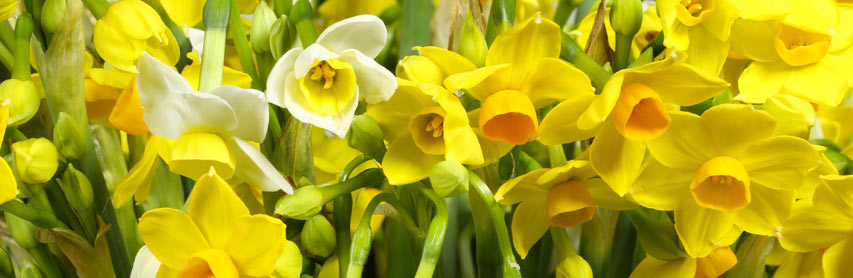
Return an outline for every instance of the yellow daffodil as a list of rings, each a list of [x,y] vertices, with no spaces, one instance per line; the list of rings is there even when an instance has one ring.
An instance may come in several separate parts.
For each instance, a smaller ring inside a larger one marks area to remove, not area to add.
[[[312,151],[314,162],[315,177],[316,183],[319,185],[336,183],[341,173],[348,163],[361,154],[359,151],[350,147],[346,139],[340,138],[319,128],[313,128],[311,137],[312,143]],[[371,160],[360,165],[353,169],[349,176],[354,176],[366,169],[379,167],[379,165],[375,160]]]
[[[170,145],[175,141],[152,135],[148,138],[141,158],[117,184],[113,192],[113,202],[115,207],[119,207],[130,201],[132,196],[135,197],[136,204],[141,204],[148,196],[156,164],[155,164],[158,157],[162,159],[168,164],[170,158],[169,149]]]
[[[138,228],[140,236],[150,251],[162,264],[158,272],[158,277],[255,277],[271,275],[286,244],[285,225],[279,220],[266,215],[250,215],[248,209],[225,181],[211,167],[210,172],[199,177],[188,200],[187,212],[171,208],[159,208],[148,211],[140,218]]]
[[[520,203],[516,209],[512,219],[511,228],[514,247],[522,259],[526,257],[531,247],[541,238],[551,225],[561,227],[576,226],[592,219],[595,213],[596,204],[617,209],[624,209],[631,206],[609,190],[602,180],[597,177],[587,161],[573,160],[564,166],[548,169],[538,169],[513,179],[503,184],[494,196],[496,201],[503,205],[510,205]],[[608,194],[591,194],[591,192],[611,192]]]
[[[684,258],[670,261],[660,260],[651,256],[646,256],[634,270],[631,274],[630,278],[658,277],[681,278],[715,278],[720,276],[737,264],[737,258],[729,246],[722,246],[717,248],[707,256],[700,258]]]
[[[815,192],[812,202],[798,202],[789,219],[782,227],[779,241],[785,249],[796,252],[812,252],[826,247],[825,251],[820,250],[823,254],[822,258],[823,270],[825,277],[845,277],[853,271],[853,266],[849,262],[850,255],[853,254],[853,193],[853,176],[846,176],[830,175],[822,177],[823,182]]]
[[[654,5],[644,11],[640,29],[634,37],[632,45],[632,50],[635,55],[639,55],[641,50],[648,45],[651,41],[655,39],[662,30],[661,21],[657,14],[657,9]],[[597,10],[594,10],[581,21],[575,30],[569,33],[575,36],[575,38],[579,45],[584,46],[586,45],[597,15]],[[616,45],[615,38],[616,34],[611,25],[610,20],[610,8],[606,8],[604,22],[608,37],[608,43],[611,49],[615,49]]]
[[[0,204],[16,198],[17,192],[17,182],[11,168],[4,158],[0,158],[0,184],[3,184],[0,187]],[[9,101],[0,102],[0,127],[4,127],[8,124],[9,112]],[[0,146],[4,141],[5,132],[0,132]]]
[[[853,47],[851,47],[853,5],[845,4],[836,4],[829,0],[817,0],[813,1],[794,1],[794,7],[792,12],[781,18],[766,20],[739,20],[732,29],[733,49],[743,56],[754,60],[741,74],[738,81],[740,92],[735,99],[750,103],[764,103],[767,98],[780,93],[791,94],[809,101],[832,106],[838,105],[849,91],[853,76],[846,66],[853,63]]]
[[[124,88],[115,101],[114,107],[110,113],[109,118],[109,122],[116,128],[129,134],[141,136],[149,133],[149,128],[144,119],[144,109],[142,106],[137,87],[136,77],[134,76],[129,84]]]
[[[109,6],[104,17],[97,21],[94,28],[93,43],[100,56],[109,64],[118,69],[129,72],[136,72],[135,64],[145,51],[170,65],[174,65],[179,59],[179,46],[174,36],[161,20],[155,10],[142,1],[138,0],[122,0]]]
[[[685,106],[698,103],[725,90],[727,83],[691,65],[684,63],[682,58],[677,57],[647,64],[639,67],[626,69],[615,73],[606,84],[601,95],[589,95],[562,102],[549,112],[544,118],[540,126],[539,141],[547,145],[562,144],[581,140],[596,136],[590,148],[590,162],[599,174],[618,194],[623,195],[631,192],[631,186],[640,172],[646,151],[646,142],[655,138],[666,132],[671,122],[670,115],[665,106],[665,102]]]
[[[398,85],[392,73],[373,60],[384,47],[387,35],[384,23],[377,16],[363,15],[340,21],[330,26],[318,36],[317,42],[304,49],[294,48],[281,57],[271,71],[267,84],[267,97],[269,102],[285,108],[298,120],[330,131],[342,138],[347,132],[360,99],[370,104],[381,102],[390,98]]]
[[[559,27],[554,23],[537,15],[503,33],[496,38],[487,54],[485,67],[473,71],[451,75],[443,82],[451,92],[464,89],[467,94],[482,102],[477,118],[478,126],[485,137],[491,140],[518,145],[523,144],[534,138],[539,128],[539,121],[535,110],[559,101],[569,99],[580,99],[592,97],[594,91],[587,76],[574,67],[559,59],[561,36]]]
[[[323,2],[318,9],[319,15],[328,18],[330,24],[340,21],[349,17],[366,14],[377,15],[377,16],[388,8],[398,3],[396,0],[362,0],[358,1],[344,0],[329,0]]]
[[[671,113],[672,124],[668,131],[656,139],[648,142],[648,149],[655,159],[648,164],[634,185],[634,198],[640,205],[659,210],[674,210],[676,231],[685,250],[692,257],[705,257],[717,247],[729,244],[727,240],[734,233],[739,234],[741,229],[756,235],[777,235],[789,214],[794,198],[794,189],[800,186],[811,169],[817,166],[819,158],[814,148],[805,140],[788,136],[773,136],[776,122],[767,112],[755,110],[747,105],[725,104],[710,108],[700,116],[682,112]]]
[[[658,9],[664,32],[664,45],[687,53],[687,62],[700,68],[711,74],[715,75],[720,72],[729,52],[729,38],[732,25],[738,14],[738,9],[731,0],[662,0],[657,2]]]
[[[175,141],[169,149],[169,170],[188,177],[196,177],[206,172],[207,168],[214,167],[225,179],[235,175],[248,183],[265,191],[283,190],[288,193],[292,192],[291,186],[251,142],[262,142],[266,135],[268,116],[267,102],[261,92],[250,89],[243,89],[229,85],[219,87],[208,93],[196,92],[187,81],[170,67],[149,55],[145,55],[140,60],[138,65],[140,72],[137,77],[137,86],[144,111],[144,118],[152,134]]]

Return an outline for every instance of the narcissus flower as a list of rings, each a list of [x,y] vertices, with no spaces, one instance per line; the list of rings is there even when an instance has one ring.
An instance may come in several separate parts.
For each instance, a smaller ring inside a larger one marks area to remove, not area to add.
[[[853,4],[836,4],[829,0],[816,0],[814,1],[793,1],[793,11],[783,17],[769,20],[748,20],[738,21],[733,28],[733,49],[743,56],[754,60],[743,72],[738,80],[740,92],[735,99],[751,103],[763,103],[767,98],[780,93],[791,94],[809,101],[832,106],[838,105],[849,91],[853,76],[847,65],[853,63],[853,49],[850,38],[853,34],[850,21],[853,16]]]
[[[293,48],[280,58],[270,73],[267,85],[267,97],[269,102],[285,108],[298,120],[330,131],[341,137],[345,136],[352,121],[359,100],[363,100],[370,104],[381,102],[390,98],[397,86],[394,75],[372,59],[385,47],[387,33],[384,24],[377,16],[363,15],[342,20],[330,26],[320,34],[316,42],[305,49]]]
[[[737,258],[730,247],[726,245],[717,248],[707,256],[699,258],[685,258],[667,261],[658,259],[651,256],[646,256],[634,270],[631,274],[631,278],[659,277],[686,278],[714,278],[720,276],[737,264]]]
[[[662,0],[657,2],[658,9],[665,34],[664,45],[687,53],[687,62],[700,68],[711,74],[715,75],[720,72],[729,52],[729,37],[732,25],[738,14],[738,9],[731,0]]]
[[[171,208],[160,208],[147,211],[140,219],[138,228],[140,236],[150,251],[162,264],[158,272],[158,277],[255,277],[271,275],[286,245],[285,225],[279,220],[266,215],[250,215],[248,209],[225,181],[210,167],[210,172],[199,177],[188,200],[187,212]]]
[[[169,29],[164,24],[155,10],[140,0],[123,0],[110,5],[105,14],[95,25],[93,39],[93,43],[99,54],[104,60],[115,68],[130,72],[136,72],[135,63],[146,52],[173,66],[179,60],[179,45]]]
[[[614,209],[624,205],[621,201],[610,201],[620,199],[614,194],[591,194],[590,191],[601,192],[607,192],[607,185],[597,177],[587,161],[574,160],[563,166],[549,169],[538,169],[513,179],[503,184],[494,196],[496,201],[503,205],[510,205],[520,203],[514,212],[511,227],[514,247],[522,259],[526,257],[531,247],[541,238],[551,225],[562,227],[576,226],[592,219],[595,213],[597,203],[612,204]]]
[[[544,118],[540,126],[539,141],[547,145],[564,144],[589,138],[595,136],[589,155],[592,166],[617,194],[623,195],[629,193],[633,182],[639,174],[646,151],[646,142],[658,137],[670,127],[671,119],[664,103],[670,103],[684,106],[693,105],[720,93],[727,89],[728,83],[699,69],[683,62],[683,58],[668,58],[664,60],[620,71],[614,74],[606,84],[601,95],[587,95],[562,102],[552,109]]]
[[[15,198],[17,194],[17,182],[11,168],[4,158],[0,158],[0,185],[0,204],[4,203]],[[0,127],[4,127],[8,124],[9,106],[9,101],[0,102]],[[0,146],[4,141],[5,132],[0,132]]]
[[[189,177],[196,177],[205,173],[211,166],[226,179],[234,175],[254,186],[266,191],[282,190],[292,194],[291,186],[251,142],[262,142],[266,135],[268,117],[268,109],[257,109],[268,106],[262,92],[250,89],[243,89],[228,85],[219,87],[208,93],[196,92],[186,80],[170,67],[149,55],[145,55],[140,60],[138,65],[140,72],[137,78],[137,86],[144,111],[145,121],[153,134],[167,139],[176,140],[169,150],[169,167],[173,172]]]
[[[811,169],[817,166],[818,156],[814,148],[805,140],[788,136],[772,136],[777,122],[765,111],[758,111],[747,105],[725,104],[710,108],[700,116],[683,112],[671,113],[672,125],[667,132],[656,139],[648,142],[648,148],[655,160],[648,164],[634,185],[634,198],[640,205],[659,210],[674,210],[676,231],[686,252],[693,257],[704,257],[711,253],[715,248],[726,244],[725,240],[733,233],[740,233],[741,229],[753,234],[762,235],[778,234],[784,220],[788,217],[794,198],[794,189],[800,186]]]
[[[539,120],[535,110],[561,100],[587,98],[593,97],[593,89],[587,76],[577,69],[559,58],[561,39],[560,28],[554,23],[537,15],[497,36],[487,54],[485,67],[473,71],[451,75],[443,82],[451,92],[463,89],[469,94],[483,103],[478,114],[478,126],[487,139],[518,145],[523,144],[535,136],[539,128]]]

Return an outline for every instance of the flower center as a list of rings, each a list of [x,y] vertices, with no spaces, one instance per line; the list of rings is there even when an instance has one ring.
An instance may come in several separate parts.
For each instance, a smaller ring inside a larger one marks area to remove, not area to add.
[[[691,182],[690,186],[691,192],[698,204],[703,207],[719,210],[725,212],[734,212],[745,207],[749,204],[751,199],[749,178],[746,170],[740,161],[730,157],[720,156],[712,159],[706,162],[701,166]]]
[[[792,66],[801,66],[815,63],[823,59],[829,49],[830,43],[832,39],[830,35],[811,32],[784,24],[780,24],[774,42],[774,46],[778,54],[783,61]]]
[[[444,117],[436,114],[437,115],[433,115],[432,119],[427,124],[425,128],[425,131],[430,132],[432,132],[432,136],[436,138],[441,137],[443,133],[443,125]]]
[[[192,255],[189,259],[185,268],[179,272],[177,276],[180,278],[197,278],[220,277],[238,277],[238,272],[236,267],[228,254],[221,250],[217,249],[206,249]]]
[[[676,6],[677,18],[684,24],[688,26],[693,26],[700,23],[714,11],[715,5],[714,0],[681,0],[680,4]]]
[[[656,138],[666,131],[671,123],[671,119],[665,109],[663,103],[656,92],[649,87],[641,83],[633,83],[623,88],[611,114],[616,130],[626,138],[630,140],[639,142],[646,141]]]
[[[445,142],[443,137],[444,131],[444,116],[446,112],[438,105],[423,108],[412,116],[409,123],[409,129],[416,145],[425,153],[435,155],[443,155],[445,152]]]
[[[479,117],[479,125],[485,137],[493,140],[506,142],[512,144],[518,145],[526,143],[536,132],[538,128],[538,122],[535,108],[528,96],[516,90],[503,90],[489,96],[483,101]]]
[[[324,83],[323,88],[327,89],[331,88],[334,83],[334,77],[336,73],[334,69],[330,67],[326,61],[322,61],[317,65],[310,70],[311,76],[310,75],[311,80],[319,81],[320,79],[324,79]]]
[[[547,197],[546,206],[546,213],[550,223],[555,226],[564,227],[576,226],[593,218],[595,211],[595,203],[586,185],[581,182],[575,180],[571,180],[555,186],[551,188]]]

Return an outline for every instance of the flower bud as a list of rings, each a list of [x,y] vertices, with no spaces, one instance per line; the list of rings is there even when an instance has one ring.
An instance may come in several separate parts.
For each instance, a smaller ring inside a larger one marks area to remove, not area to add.
[[[448,197],[468,192],[469,181],[468,170],[459,162],[451,160],[447,160],[438,163],[429,171],[429,179],[433,189],[440,197]]]
[[[270,31],[272,26],[276,20],[276,17],[273,10],[269,8],[266,4],[262,3],[257,6],[255,10],[250,33],[252,46],[253,51],[257,54],[269,52],[270,48]]]
[[[85,151],[85,140],[82,128],[80,128],[75,119],[65,112],[60,112],[54,130],[54,142],[59,152],[63,157],[70,158],[79,158]]]
[[[457,52],[471,61],[479,67],[484,66],[487,52],[488,52],[488,47],[485,39],[479,27],[476,23],[470,11],[467,12],[465,22],[459,35],[459,39],[457,45]]]
[[[25,123],[37,113],[40,103],[40,96],[38,90],[35,85],[31,80],[20,80],[12,78],[4,81],[0,84],[0,100],[5,100],[10,101],[9,106],[9,125],[14,126],[18,126]]]
[[[88,209],[92,206],[94,198],[92,186],[85,174],[74,168],[74,166],[69,163],[62,176],[61,182],[59,183],[62,190],[71,207],[77,211],[83,211]]]
[[[24,265],[23,266],[21,272],[21,278],[40,278],[45,277],[42,273],[40,269],[33,263],[31,261],[27,261],[22,264]]]
[[[54,175],[58,166],[58,155],[57,150],[53,144],[48,140],[44,138],[32,138],[12,144],[17,172],[19,176],[24,182],[32,184],[38,184],[48,182]]]
[[[299,187],[292,195],[285,195],[276,203],[275,212],[288,218],[304,220],[320,212],[324,203],[323,193],[314,185]]]
[[[290,49],[296,39],[297,34],[295,26],[289,19],[287,15],[283,15],[273,23],[269,35],[269,50],[275,59],[279,58]]]
[[[41,24],[43,29],[48,32],[51,33],[55,32],[59,24],[62,20],[65,14],[66,6],[66,0],[46,0],[43,5],[41,13]]]
[[[363,114],[361,115],[355,116],[352,122],[350,131],[347,135],[347,142],[351,148],[358,150],[364,154],[369,158],[382,158],[385,154],[385,146],[383,142],[383,134],[377,122],[372,117]]]
[[[331,223],[323,215],[317,214],[306,220],[301,233],[301,242],[303,247],[310,253],[322,257],[327,257],[331,255],[336,246],[336,237],[335,230]]]
[[[638,32],[641,26],[643,15],[642,4],[640,0],[614,0],[612,4],[610,12],[610,21],[612,27],[616,33],[631,38]]]
[[[13,214],[6,212],[5,215],[5,219],[12,237],[22,248],[27,249],[33,248],[37,246],[38,242],[36,238],[37,227],[28,221],[21,218]],[[19,202],[16,199],[9,202]]]

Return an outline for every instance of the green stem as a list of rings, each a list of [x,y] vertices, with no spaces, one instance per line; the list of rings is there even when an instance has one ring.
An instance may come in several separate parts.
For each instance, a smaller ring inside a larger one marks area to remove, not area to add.
[[[585,53],[575,40],[566,33],[562,31],[562,46],[560,56],[561,58],[570,62],[582,71],[588,75],[598,92],[600,92],[609,79],[611,74],[602,68],[598,63]]]
[[[336,235],[337,245],[337,253],[339,261],[339,273],[341,278],[345,277],[349,261],[351,240],[350,235],[350,228],[352,208],[352,198],[351,194],[344,194],[334,199],[334,215]],[[344,168],[338,181],[341,182],[345,181],[356,167],[365,161],[365,157],[361,155],[349,162]]]
[[[554,226],[550,226],[549,231],[554,243],[558,262],[570,256],[576,256],[577,254],[571,239],[565,229],[558,227]]]
[[[614,35],[616,35],[616,45],[615,56],[614,71],[618,71],[627,68],[629,64],[631,59],[632,37],[621,35],[618,33]]]
[[[33,17],[28,13],[26,12],[20,15],[19,15],[15,29],[16,46],[14,64],[12,71],[12,77],[19,80],[30,80],[29,46],[31,37],[33,32]]]
[[[568,20],[572,12],[578,6],[575,4],[576,0],[559,0],[557,8],[554,15],[553,20],[562,29],[568,22]]]
[[[325,186],[317,188],[322,192],[324,198],[324,202],[331,200],[343,194],[348,194],[357,189],[371,185],[378,185],[384,177],[381,170],[376,168],[366,170],[355,177],[334,185]]]
[[[486,205],[489,209],[489,213],[494,227],[493,228],[497,236],[498,246],[503,257],[503,277],[521,277],[520,271],[511,246],[503,208],[495,202],[494,197],[485,182],[476,175],[473,171],[469,171],[469,181],[476,194]]]
[[[567,164],[567,159],[562,145],[549,145],[546,147],[548,152],[550,165],[552,168],[557,167],[563,166]]]
[[[725,273],[724,277],[737,277],[758,278],[765,277],[765,259],[772,249],[775,241],[767,236],[754,235],[749,234],[738,243],[736,254],[737,258],[737,264],[731,269]]]
[[[10,51],[5,45],[1,44],[0,45],[0,61],[9,71],[13,71],[14,67],[13,68],[14,62],[15,60],[13,55]]]
[[[92,14],[96,19],[100,19],[105,15],[107,10],[110,5],[110,3],[105,0],[82,0],[82,1],[86,7]]]
[[[293,5],[292,0],[275,0],[274,5],[274,11],[276,15],[277,18],[280,18],[282,14],[287,15],[289,15]]]
[[[236,0],[230,0],[230,7],[229,26],[234,44],[237,51],[240,62],[244,72],[248,74],[252,79],[252,87],[256,89],[262,89],[261,82],[264,80],[260,80],[256,71],[251,52],[243,25],[242,20]]]
[[[435,270],[438,259],[440,257],[445,235],[448,227],[448,210],[445,201],[433,191],[422,184],[417,184],[419,190],[433,202],[436,208],[436,213],[429,225],[427,236],[421,256],[421,259],[415,275],[416,278],[425,278],[432,277]]]
[[[633,256],[636,243],[637,232],[632,224],[630,219],[624,211],[620,213],[615,230],[614,235],[611,252],[611,264],[609,273],[609,277],[628,277],[633,269]]]
[[[354,234],[350,246],[350,255],[347,261],[347,265],[344,269],[346,270],[345,277],[349,277],[353,278],[362,276],[363,269],[369,255],[372,241],[371,219],[378,205],[383,202],[387,203],[397,210],[397,215],[392,217],[399,221],[408,228],[414,227],[414,221],[409,213],[405,210],[401,203],[390,194],[384,192],[377,195],[369,202],[364,211],[364,213]]]
[[[303,47],[313,44],[317,40],[318,34],[313,22],[313,14],[311,5],[308,0],[300,0],[290,9],[289,17],[294,24]]]
[[[490,18],[486,33],[486,40],[490,46],[496,37],[513,26],[514,22],[516,0],[493,0],[490,13]]]
[[[47,277],[62,277],[62,276],[56,264],[56,260],[52,257],[50,253],[47,245],[42,244],[38,244],[37,246],[32,248],[28,248],[27,250],[33,258],[34,261],[39,268],[41,270],[45,273]]]
[[[429,44],[430,34],[430,21],[432,9],[432,1],[426,0],[402,0],[400,2],[402,9],[401,21],[400,25],[401,29],[398,52],[398,59],[402,59],[404,56],[413,55],[417,54],[412,48],[416,46],[425,46]]]
[[[9,21],[2,21],[0,24],[0,41],[3,45],[3,47],[13,47],[15,43],[15,34],[13,29]],[[14,51],[14,49],[11,50]]]
[[[204,23],[207,28],[205,33],[201,72],[200,77],[199,91],[204,92],[208,92],[222,85],[222,76],[224,60],[226,33],[228,23],[230,8],[230,1],[226,0],[208,0],[204,9]]]
[[[11,200],[0,205],[0,209],[19,217],[32,223],[39,228],[47,229],[58,228],[69,229],[66,225],[57,219],[53,214],[40,209],[36,209],[28,206],[16,200]]]

